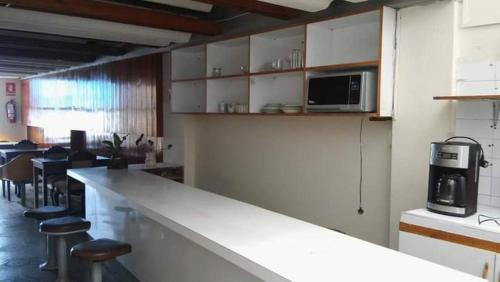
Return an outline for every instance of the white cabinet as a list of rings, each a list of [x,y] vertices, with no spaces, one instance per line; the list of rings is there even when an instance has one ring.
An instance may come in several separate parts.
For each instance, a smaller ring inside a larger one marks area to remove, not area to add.
[[[484,62],[482,63],[468,63],[462,64],[458,67],[457,76],[457,80],[476,81],[494,81],[496,76],[496,64],[492,62]]]
[[[500,62],[482,62],[480,63],[466,63],[458,66],[457,75],[457,89],[459,95],[500,95]]]
[[[441,240],[400,231],[399,234],[399,250],[404,253],[429,261],[471,274],[480,277],[482,277],[492,282],[498,280],[500,269],[497,265],[498,260],[495,258],[499,255],[493,252],[457,244]]]

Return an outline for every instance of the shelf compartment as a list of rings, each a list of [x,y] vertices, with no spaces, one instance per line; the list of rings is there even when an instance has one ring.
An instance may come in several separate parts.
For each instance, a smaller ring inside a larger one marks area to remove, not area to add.
[[[327,65],[334,65],[368,61],[375,61],[379,59],[380,39],[380,10],[370,12],[308,24],[307,27],[307,57],[306,67],[317,67]]]
[[[173,50],[172,53],[172,73],[171,77],[173,81],[191,80],[207,76],[206,75],[206,51],[205,45],[199,45]]]
[[[247,73],[249,69],[249,36],[232,39],[207,44],[207,63],[206,74],[208,78],[212,77],[213,68],[221,68],[222,76],[226,76],[241,75]],[[243,66],[244,71],[240,70]]]
[[[207,112],[212,113],[218,113],[218,103],[224,103],[249,104],[249,96],[248,77],[235,77],[237,78],[216,79],[207,81]]]
[[[171,111],[177,113],[205,112],[206,106],[206,80],[200,80],[196,81],[172,82],[171,99]]]
[[[304,105],[303,90],[303,72],[286,72],[286,73],[251,76],[250,79],[250,113],[260,113],[264,105],[270,103],[288,104],[299,105]]]
[[[305,26],[301,25],[292,27],[268,32],[252,35],[250,38],[250,72],[252,73],[272,71],[271,66],[272,61],[278,59],[288,59],[294,49],[302,50],[302,54],[304,54],[305,40]]]

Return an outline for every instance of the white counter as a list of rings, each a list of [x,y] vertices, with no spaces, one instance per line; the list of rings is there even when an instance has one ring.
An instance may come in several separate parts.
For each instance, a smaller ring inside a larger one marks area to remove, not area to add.
[[[450,281],[459,282],[484,280],[431,263],[305,222],[248,204],[198,189],[134,169],[122,170],[109,170],[105,168],[68,169],[68,175],[99,191],[119,195],[134,205],[139,212],[260,279],[264,281],[302,281],[306,282],[325,281],[374,281],[395,282]]]
[[[403,212],[401,218],[401,222],[434,229],[484,240],[495,242],[500,242],[500,226],[491,221],[485,222],[480,225],[478,222],[478,215],[481,214],[493,217],[500,217],[500,209],[486,206],[478,206],[477,213],[468,217],[459,217],[449,216],[431,212],[425,209],[419,209]]]

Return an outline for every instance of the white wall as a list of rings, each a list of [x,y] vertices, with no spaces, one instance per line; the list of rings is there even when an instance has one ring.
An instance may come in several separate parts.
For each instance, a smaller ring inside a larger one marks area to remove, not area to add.
[[[23,140],[26,136],[26,127],[22,125],[20,120],[21,114],[21,97],[20,80],[16,79],[8,79],[0,78],[0,140],[15,141]],[[11,123],[7,120],[5,108],[5,104],[12,99],[15,99],[16,103],[16,112],[17,116],[16,123]],[[16,96],[6,96],[6,82],[12,82],[16,83]]]
[[[441,95],[450,95],[453,90],[453,76],[455,33],[455,10],[457,5],[455,1],[440,1],[429,5],[412,7],[399,10],[399,33],[396,78],[395,116],[392,131],[392,158],[390,204],[390,244],[391,248],[397,248],[398,226],[401,212],[406,210],[425,207],[428,183],[428,172],[429,144],[433,141],[443,140],[449,133],[452,127],[453,113],[451,103],[447,102],[434,101],[431,97]]]
[[[164,92],[163,90],[164,124],[164,135],[162,148],[164,148],[163,157],[165,162],[176,164],[183,164],[184,160],[183,153],[184,155],[184,144],[183,121],[184,117],[182,115],[172,114],[170,104],[170,83],[171,85],[170,78],[170,52],[163,55],[163,86]],[[167,147],[171,145],[170,149]]]
[[[341,229],[350,235],[383,245],[388,245],[389,190],[391,122],[365,122],[363,137],[364,155],[364,178],[363,197],[365,214],[358,216],[359,146],[359,130],[361,117],[311,117],[191,116],[185,124],[186,141],[185,158],[186,182],[200,188],[250,203],[281,213],[326,227]]]
[[[478,6],[471,10],[462,10],[463,5],[459,5],[458,13],[460,21],[458,22],[457,73],[466,71],[472,67],[485,66],[486,71],[491,63],[497,63],[496,80],[498,86],[500,81],[500,18],[497,11],[489,11],[491,0],[483,0],[475,2],[469,2]],[[478,204],[500,207],[500,126],[492,128],[492,103],[487,101],[465,101],[456,103],[456,126],[455,134],[474,138],[482,144],[486,158],[493,165],[487,169],[481,168],[480,174]],[[486,94],[482,85],[488,85],[494,75],[488,75],[488,71],[480,72],[476,70],[468,73],[474,76],[470,85],[477,85],[472,87],[467,87],[463,95]],[[464,26],[462,13],[466,12],[465,17],[470,22],[481,23],[485,15],[490,14],[489,22],[496,24],[481,25],[473,27]],[[457,87],[465,83],[461,81],[457,81]],[[483,6],[482,3],[488,4]]]

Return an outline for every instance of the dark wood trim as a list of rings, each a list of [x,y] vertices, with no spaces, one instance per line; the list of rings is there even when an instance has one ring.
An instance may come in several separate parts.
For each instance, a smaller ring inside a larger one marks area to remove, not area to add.
[[[406,223],[400,222],[399,226],[399,230],[401,231],[410,233],[439,240],[450,242],[475,248],[494,252],[496,253],[500,253],[500,243],[475,238],[457,234],[434,229]]]
[[[297,113],[230,113],[208,112],[173,112],[173,114],[193,115],[204,116],[298,116],[317,117],[324,116],[322,117],[329,116],[331,117],[336,116],[363,116],[371,113],[348,112],[326,113],[310,113],[312,112],[304,113],[305,112]]]
[[[252,76],[268,75],[275,74],[280,74],[298,72],[302,72],[305,70],[302,68],[295,68],[297,69],[293,69],[275,70],[265,71],[253,72],[249,74]]]
[[[356,68],[369,67],[377,67],[381,64],[379,60],[374,60],[372,61],[367,61],[352,63],[330,65],[328,65],[313,67],[307,67],[306,70],[309,71],[314,71],[333,70],[352,69]]]
[[[205,77],[199,77],[197,78],[193,78],[177,79],[171,80],[172,83],[177,82],[183,82],[196,81],[200,81],[208,79]]]
[[[380,116],[377,114],[370,116],[369,119],[371,121],[392,121],[393,118],[389,116]]]
[[[164,93],[163,88],[164,84],[163,79],[164,79],[163,74],[163,54],[156,54],[152,56],[153,63],[153,67],[156,75],[156,116],[156,126],[157,124],[156,135],[158,137],[165,137],[164,126]]]
[[[253,0],[196,0],[196,1],[214,5],[216,6],[254,13],[261,14],[267,16],[286,20],[296,18],[305,13],[300,10],[264,2]]]
[[[462,96],[434,96],[433,99],[436,100],[500,100],[500,95],[466,95]]]
[[[154,28],[175,30],[180,31],[210,35],[220,34],[222,29],[220,24],[212,21],[199,20],[193,18],[175,15],[164,12],[128,6],[93,0],[88,0],[84,1],[78,0],[46,0],[42,1],[36,0],[5,0],[1,1],[11,6],[11,7],[53,13],[117,22]]]

